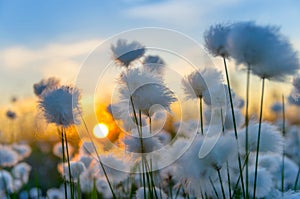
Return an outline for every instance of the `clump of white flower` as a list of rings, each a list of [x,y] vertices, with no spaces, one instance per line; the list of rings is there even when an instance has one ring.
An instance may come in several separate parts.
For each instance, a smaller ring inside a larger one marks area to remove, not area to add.
[[[53,146],[53,150],[52,150],[54,155],[58,157],[62,158],[63,156],[62,144],[59,142],[57,143]],[[72,145],[68,143],[68,148],[69,156],[72,156],[74,149]],[[65,149],[66,149],[66,145],[64,142],[64,145]],[[67,155],[66,152],[66,150],[65,151],[65,155]]]
[[[222,75],[219,71],[213,68],[206,68],[202,70],[197,70],[184,77],[182,80],[183,89],[187,99],[196,99],[201,98],[204,96],[204,92],[214,90],[210,88],[212,88],[222,83],[223,80]]]
[[[164,191],[156,187],[154,187],[154,190],[150,192],[148,188],[147,187],[145,191],[146,193],[146,199],[154,198],[161,199],[166,199],[168,198],[166,194],[165,195]],[[145,198],[144,193],[144,187],[140,187],[136,192],[136,199],[143,199]],[[151,194],[153,195],[151,198]],[[156,196],[155,194],[156,192]]]
[[[257,25],[253,22],[241,22],[232,25],[228,37],[228,49],[229,53],[239,65],[241,63],[250,66],[252,73],[262,78],[277,80],[284,80],[289,75],[295,74],[299,68],[299,62],[296,51],[292,47],[289,41],[279,32],[279,28],[274,26],[261,26]]]
[[[221,24],[217,24],[215,25],[210,27],[204,34],[205,46],[206,48],[209,52],[211,54],[214,56],[220,56],[225,58],[230,56],[227,49],[227,37],[229,33],[230,29],[230,25]]]
[[[33,85],[35,95],[36,94],[40,98],[43,93],[43,92],[49,89],[53,89],[59,87],[60,85],[60,80],[54,77],[51,77],[47,79],[42,79],[40,82],[36,83]]]
[[[28,164],[24,162],[20,163],[14,166],[12,170],[12,173],[15,179],[19,179],[23,184],[26,184],[28,182],[31,169],[31,166]]]
[[[72,125],[80,123],[80,119],[81,109],[79,101],[81,97],[80,92],[77,88],[70,86],[63,86],[45,91],[47,92],[43,92],[43,93],[39,101],[39,108],[43,111],[45,118],[48,123],[53,123],[59,126],[68,127]]]
[[[124,39],[119,39],[116,45],[112,45],[111,48],[114,58],[119,64],[128,68],[131,63],[135,60],[138,59],[144,55],[146,49],[145,48],[143,45],[136,41],[132,41],[131,43],[128,43],[128,41]]]
[[[19,156],[18,153],[13,150],[12,149],[11,147],[3,145],[0,144],[0,167],[11,167],[15,165],[16,165],[19,160]]]
[[[165,63],[163,59],[158,56],[154,56],[150,55],[146,57],[145,58],[143,62],[143,68],[150,72],[155,73],[157,75],[162,76],[163,74],[163,70],[165,66]]]
[[[261,125],[261,129],[260,146],[259,152],[268,152],[281,153],[283,149],[283,138],[280,131],[279,131],[277,127],[269,123],[265,122],[264,121]],[[258,133],[259,124],[257,123],[250,123],[248,127],[248,150],[251,152],[256,152],[257,146]],[[245,128],[244,128],[239,131],[239,132],[238,136],[240,145],[240,151],[243,155],[244,154],[246,149],[246,145],[245,141],[246,137]]]

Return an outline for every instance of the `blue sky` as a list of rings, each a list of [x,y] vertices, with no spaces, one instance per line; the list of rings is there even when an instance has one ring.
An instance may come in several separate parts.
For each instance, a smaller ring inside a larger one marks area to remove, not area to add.
[[[266,0],[262,1],[256,0],[221,0],[217,1],[209,0],[166,0],[162,1],[138,0],[92,1],[67,1],[56,0],[46,1],[34,0],[18,1],[0,0],[0,88],[3,94],[2,101],[7,102],[11,94],[23,97],[32,97],[32,84],[44,77],[57,74],[60,78],[66,76],[66,81],[71,81],[79,66],[88,54],[92,50],[102,41],[115,34],[129,29],[153,26],[173,29],[189,36],[202,44],[202,34],[210,25],[221,22],[233,22],[249,20],[255,21],[259,24],[270,24],[280,26],[282,31],[291,41],[296,49],[300,52],[300,28],[299,24],[300,18],[300,1],[296,0],[279,1],[281,0]]]

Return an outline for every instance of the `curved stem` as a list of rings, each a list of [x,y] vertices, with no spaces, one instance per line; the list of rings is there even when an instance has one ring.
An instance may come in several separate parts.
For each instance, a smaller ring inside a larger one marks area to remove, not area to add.
[[[258,133],[257,142],[256,155],[255,170],[254,183],[254,187],[253,198],[255,199],[256,194],[257,178],[258,162],[259,155],[260,143],[261,130],[262,118],[263,107],[264,93],[265,82],[265,78],[262,78],[262,87],[261,96],[260,109],[259,122]]]
[[[231,89],[229,77],[226,61],[225,57],[223,57],[223,59],[225,71],[227,83],[229,96],[230,102],[231,107],[232,117],[234,128],[235,138],[237,143],[237,147],[239,150],[239,146],[237,130],[235,116],[233,103]],[[243,197],[246,198],[245,195],[245,189],[243,177],[243,173],[241,161],[240,154],[238,150],[238,157],[239,171],[241,179],[241,183],[242,187]]]

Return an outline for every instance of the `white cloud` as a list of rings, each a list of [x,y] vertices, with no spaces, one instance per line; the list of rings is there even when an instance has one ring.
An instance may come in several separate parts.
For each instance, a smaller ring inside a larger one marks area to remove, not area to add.
[[[60,59],[64,60],[73,59],[79,56],[85,56],[89,54],[102,40],[86,40],[88,41],[83,41],[75,43],[69,44],[49,44],[42,48],[35,49],[22,46],[17,46],[8,48],[0,51],[0,64],[6,68],[13,69],[17,69],[29,67],[33,64],[41,63],[46,66],[54,59]]]
[[[185,0],[169,0],[161,2],[136,6],[128,9],[125,14],[131,17],[138,18],[153,20],[158,22],[186,26],[194,26],[198,25],[201,18],[205,18],[205,15],[210,12],[215,10],[215,8],[227,5],[227,6],[239,2],[238,0],[222,0],[218,1],[204,0],[201,1],[197,0],[183,1]]]

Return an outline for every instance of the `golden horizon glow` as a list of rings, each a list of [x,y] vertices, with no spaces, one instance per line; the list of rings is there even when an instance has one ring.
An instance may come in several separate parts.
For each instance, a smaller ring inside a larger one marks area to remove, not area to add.
[[[106,124],[102,123],[100,123],[96,125],[95,126],[93,130],[93,133],[96,138],[104,138],[108,135],[109,131],[109,130]]]

